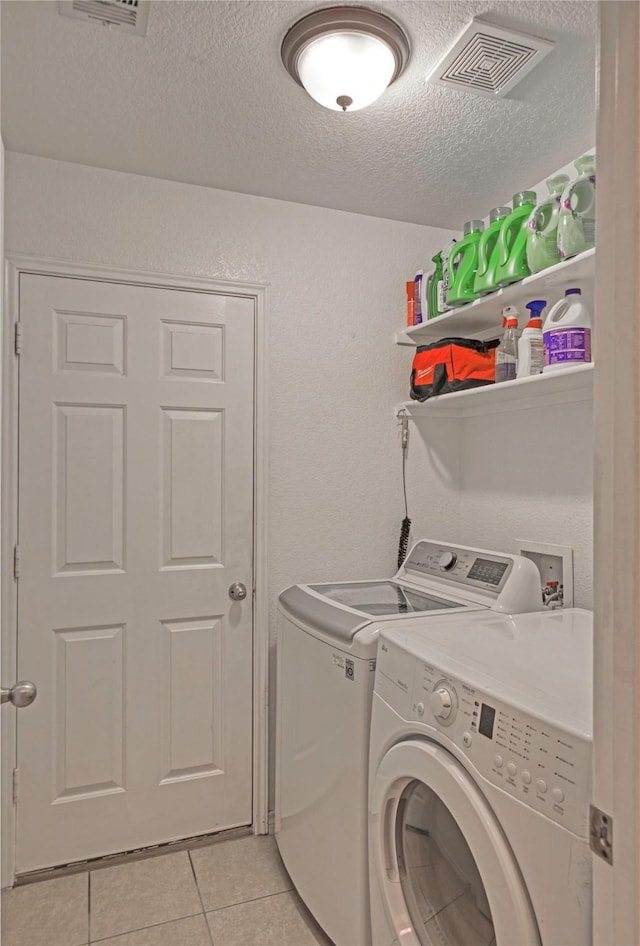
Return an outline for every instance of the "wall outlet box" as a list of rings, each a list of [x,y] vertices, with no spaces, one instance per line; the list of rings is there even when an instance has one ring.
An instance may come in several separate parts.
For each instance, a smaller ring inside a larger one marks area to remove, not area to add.
[[[542,600],[546,608],[553,609],[561,607],[566,608],[573,607],[574,594],[573,579],[573,548],[528,540],[520,540],[516,539],[516,553],[532,560],[540,572]]]

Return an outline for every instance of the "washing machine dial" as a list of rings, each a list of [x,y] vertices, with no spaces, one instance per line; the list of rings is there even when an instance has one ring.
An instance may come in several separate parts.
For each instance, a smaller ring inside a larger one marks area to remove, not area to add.
[[[457,561],[457,556],[454,552],[448,551],[442,554],[440,558],[438,563],[440,568],[446,571],[451,570],[455,565]]]
[[[450,720],[454,711],[454,697],[451,691],[446,686],[440,685],[431,693],[429,700],[430,707],[435,717],[440,720]]]

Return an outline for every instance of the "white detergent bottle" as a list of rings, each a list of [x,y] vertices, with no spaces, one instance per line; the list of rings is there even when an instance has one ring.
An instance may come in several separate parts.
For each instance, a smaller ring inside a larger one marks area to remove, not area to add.
[[[521,378],[542,373],[544,362],[543,352],[542,311],[546,305],[546,300],[533,300],[525,305],[530,313],[530,318],[518,342],[518,357],[516,378]]]
[[[591,331],[592,321],[591,312],[581,299],[581,289],[571,288],[566,290],[564,299],[555,304],[550,310],[543,327],[544,373],[551,372],[558,369],[583,365],[591,362]]]

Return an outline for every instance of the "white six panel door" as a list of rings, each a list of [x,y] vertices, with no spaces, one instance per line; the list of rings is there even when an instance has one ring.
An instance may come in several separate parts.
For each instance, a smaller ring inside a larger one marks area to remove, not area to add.
[[[34,680],[39,690],[35,703],[18,715],[17,872],[252,823],[253,370],[254,304],[250,298],[22,274],[19,293],[24,352],[20,360],[19,493],[18,678]],[[232,602],[227,589],[236,580],[247,585],[247,599]]]

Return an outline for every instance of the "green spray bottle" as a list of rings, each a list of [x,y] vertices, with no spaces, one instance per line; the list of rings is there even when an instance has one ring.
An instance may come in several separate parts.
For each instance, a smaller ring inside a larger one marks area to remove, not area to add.
[[[457,242],[454,238],[448,245],[431,257],[436,267],[429,285],[428,308],[428,319],[436,318],[450,309],[445,300],[448,290],[450,269],[449,264],[449,258]]]
[[[536,193],[532,191],[523,191],[513,195],[513,211],[502,221],[498,241],[498,264],[496,274],[496,285],[501,287],[511,284],[531,274],[527,262],[527,227],[529,218],[534,209],[536,201]]]
[[[459,306],[474,300],[476,296],[474,289],[474,282],[478,261],[478,246],[483,230],[483,220],[471,220],[464,224],[464,237],[455,247],[451,253],[449,259],[451,277],[446,300],[449,306]]]
[[[473,289],[476,296],[484,295],[497,289],[496,281],[496,271],[498,263],[498,256],[496,248],[503,219],[507,217],[511,211],[511,207],[496,207],[490,211],[488,228],[482,233],[478,246],[478,265],[475,276]]]
[[[432,258],[435,267],[428,285],[427,311],[427,318],[431,319],[443,314],[439,309],[438,304],[438,296],[443,280],[443,265],[442,252],[438,251]]]

